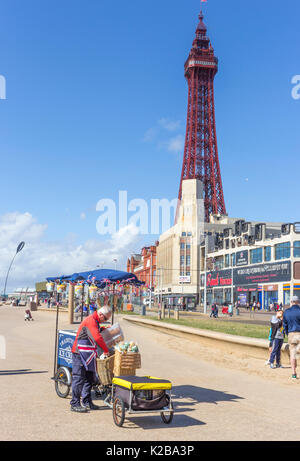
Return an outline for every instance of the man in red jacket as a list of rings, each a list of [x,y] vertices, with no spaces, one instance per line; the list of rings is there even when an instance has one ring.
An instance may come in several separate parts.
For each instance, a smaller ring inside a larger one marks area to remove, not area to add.
[[[72,391],[71,410],[80,413],[85,413],[89,410],[97,410],[100,408],[92,403],[91,392],[96,371],[96,358],[104,353],[108,355],[109,351],[102,337],[101,332],[104,328],[99,325],[111,318],[111,310],[108,306],[104,306],[96,312],[85,319],[80,326],[74,343],[72,349]],[[80,399],[83,401],[81,406]]]

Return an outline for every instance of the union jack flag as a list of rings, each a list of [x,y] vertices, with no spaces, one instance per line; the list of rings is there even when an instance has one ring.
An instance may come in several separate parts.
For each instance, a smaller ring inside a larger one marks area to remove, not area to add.
[[[88,339],[84,339],[79,341],[78,344],[78,351],[80,355],[82,363],[87,371],[96,372],[96,368],[97,348],[96,343],[89,338]]]

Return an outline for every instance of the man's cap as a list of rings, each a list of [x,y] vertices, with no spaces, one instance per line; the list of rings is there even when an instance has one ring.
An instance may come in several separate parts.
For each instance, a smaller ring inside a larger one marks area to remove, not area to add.
[[[99,316],[100,314],[104,315],[107,319],[108,318],[110,317],[112,312],[110,307],[108,306],[104,306],[97,310]]]
[[[294,296],[291,298],[291,302],[296,303],[298,303],[300,301],[298,297],[299,296]]]

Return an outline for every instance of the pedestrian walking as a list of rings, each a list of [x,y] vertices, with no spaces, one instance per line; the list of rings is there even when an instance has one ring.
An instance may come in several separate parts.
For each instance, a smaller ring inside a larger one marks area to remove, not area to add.
[[[278,311],[275,316],[272,317],[271,322],[271,333],[272,349],[270,357],[270,366],[272,369],[281,367],[281,350],[284,340],[285,335],[284,331],[283,322],[283,311]],[[276,358],[276,366],[273,364]]]
[[[283,318],[283,324],[285,332],[288,336],[288,340],[290,352],[290,360],[292,371],[292,379],[297,379],[297,359],[300,355],[300,301],[297,296],[293,296],[291,300],[291,307],[287,309],[284,313]]]
[[[218,318],[218,316],[219,308],[217,304],[215,304],[215,309],[214,318]]]
[[[210,318],[215,317],[215,304],[212,304]]]

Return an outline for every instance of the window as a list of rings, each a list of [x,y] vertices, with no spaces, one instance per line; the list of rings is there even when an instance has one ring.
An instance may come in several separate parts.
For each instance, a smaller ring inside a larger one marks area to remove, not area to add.
[[[185,259],[184,255],[181,255],[180,258],[180,265],[183,266],[184,266]]]
[[[189,255],[187,256],[186,257],[186,265],[189,266],[190,264],[191,259]]]
[[[250,253],[250,264],[252,264],[261,263],[263,260],[263,253],[262,248],[256,248],[258,249],[251,250]]]
[[[225,267],[230,267],[230,256],[231,255],[227,254],[225,256]]]
[[[187,234],[188,237],[191,237],[192,235],[191,231],[190,233],[189,231]]]
[[[271,261],[272,257],[271,256],[271,247],[269,246],[267,247],[265,247],[264,250],[264,256],[265,262],[267,262]]]
[[[180,244],[180,249],[183,250],[185,249],[185,244],[183,243]]]
[[[186,237],[186,232],[183,232],[182,235],[182,237]]]
[[[217,257],[215,260],[215,270],[220,270],[224,268],[224,259],[222,255],[221,257]]]
[[[300,241],[295,241],[293,245],[294,246],[294,250],[293,251],[294,257],[300,257]]]
[[[235,266],[236,264],[236,255],[234,252],[231,256],[232,262],[232,266]]]
[[[277,244],[275,247],[275,258],[276,260],[280,260],[290,258],[291,254],[291,246],[290,242],[285,242],[287,243]]]

